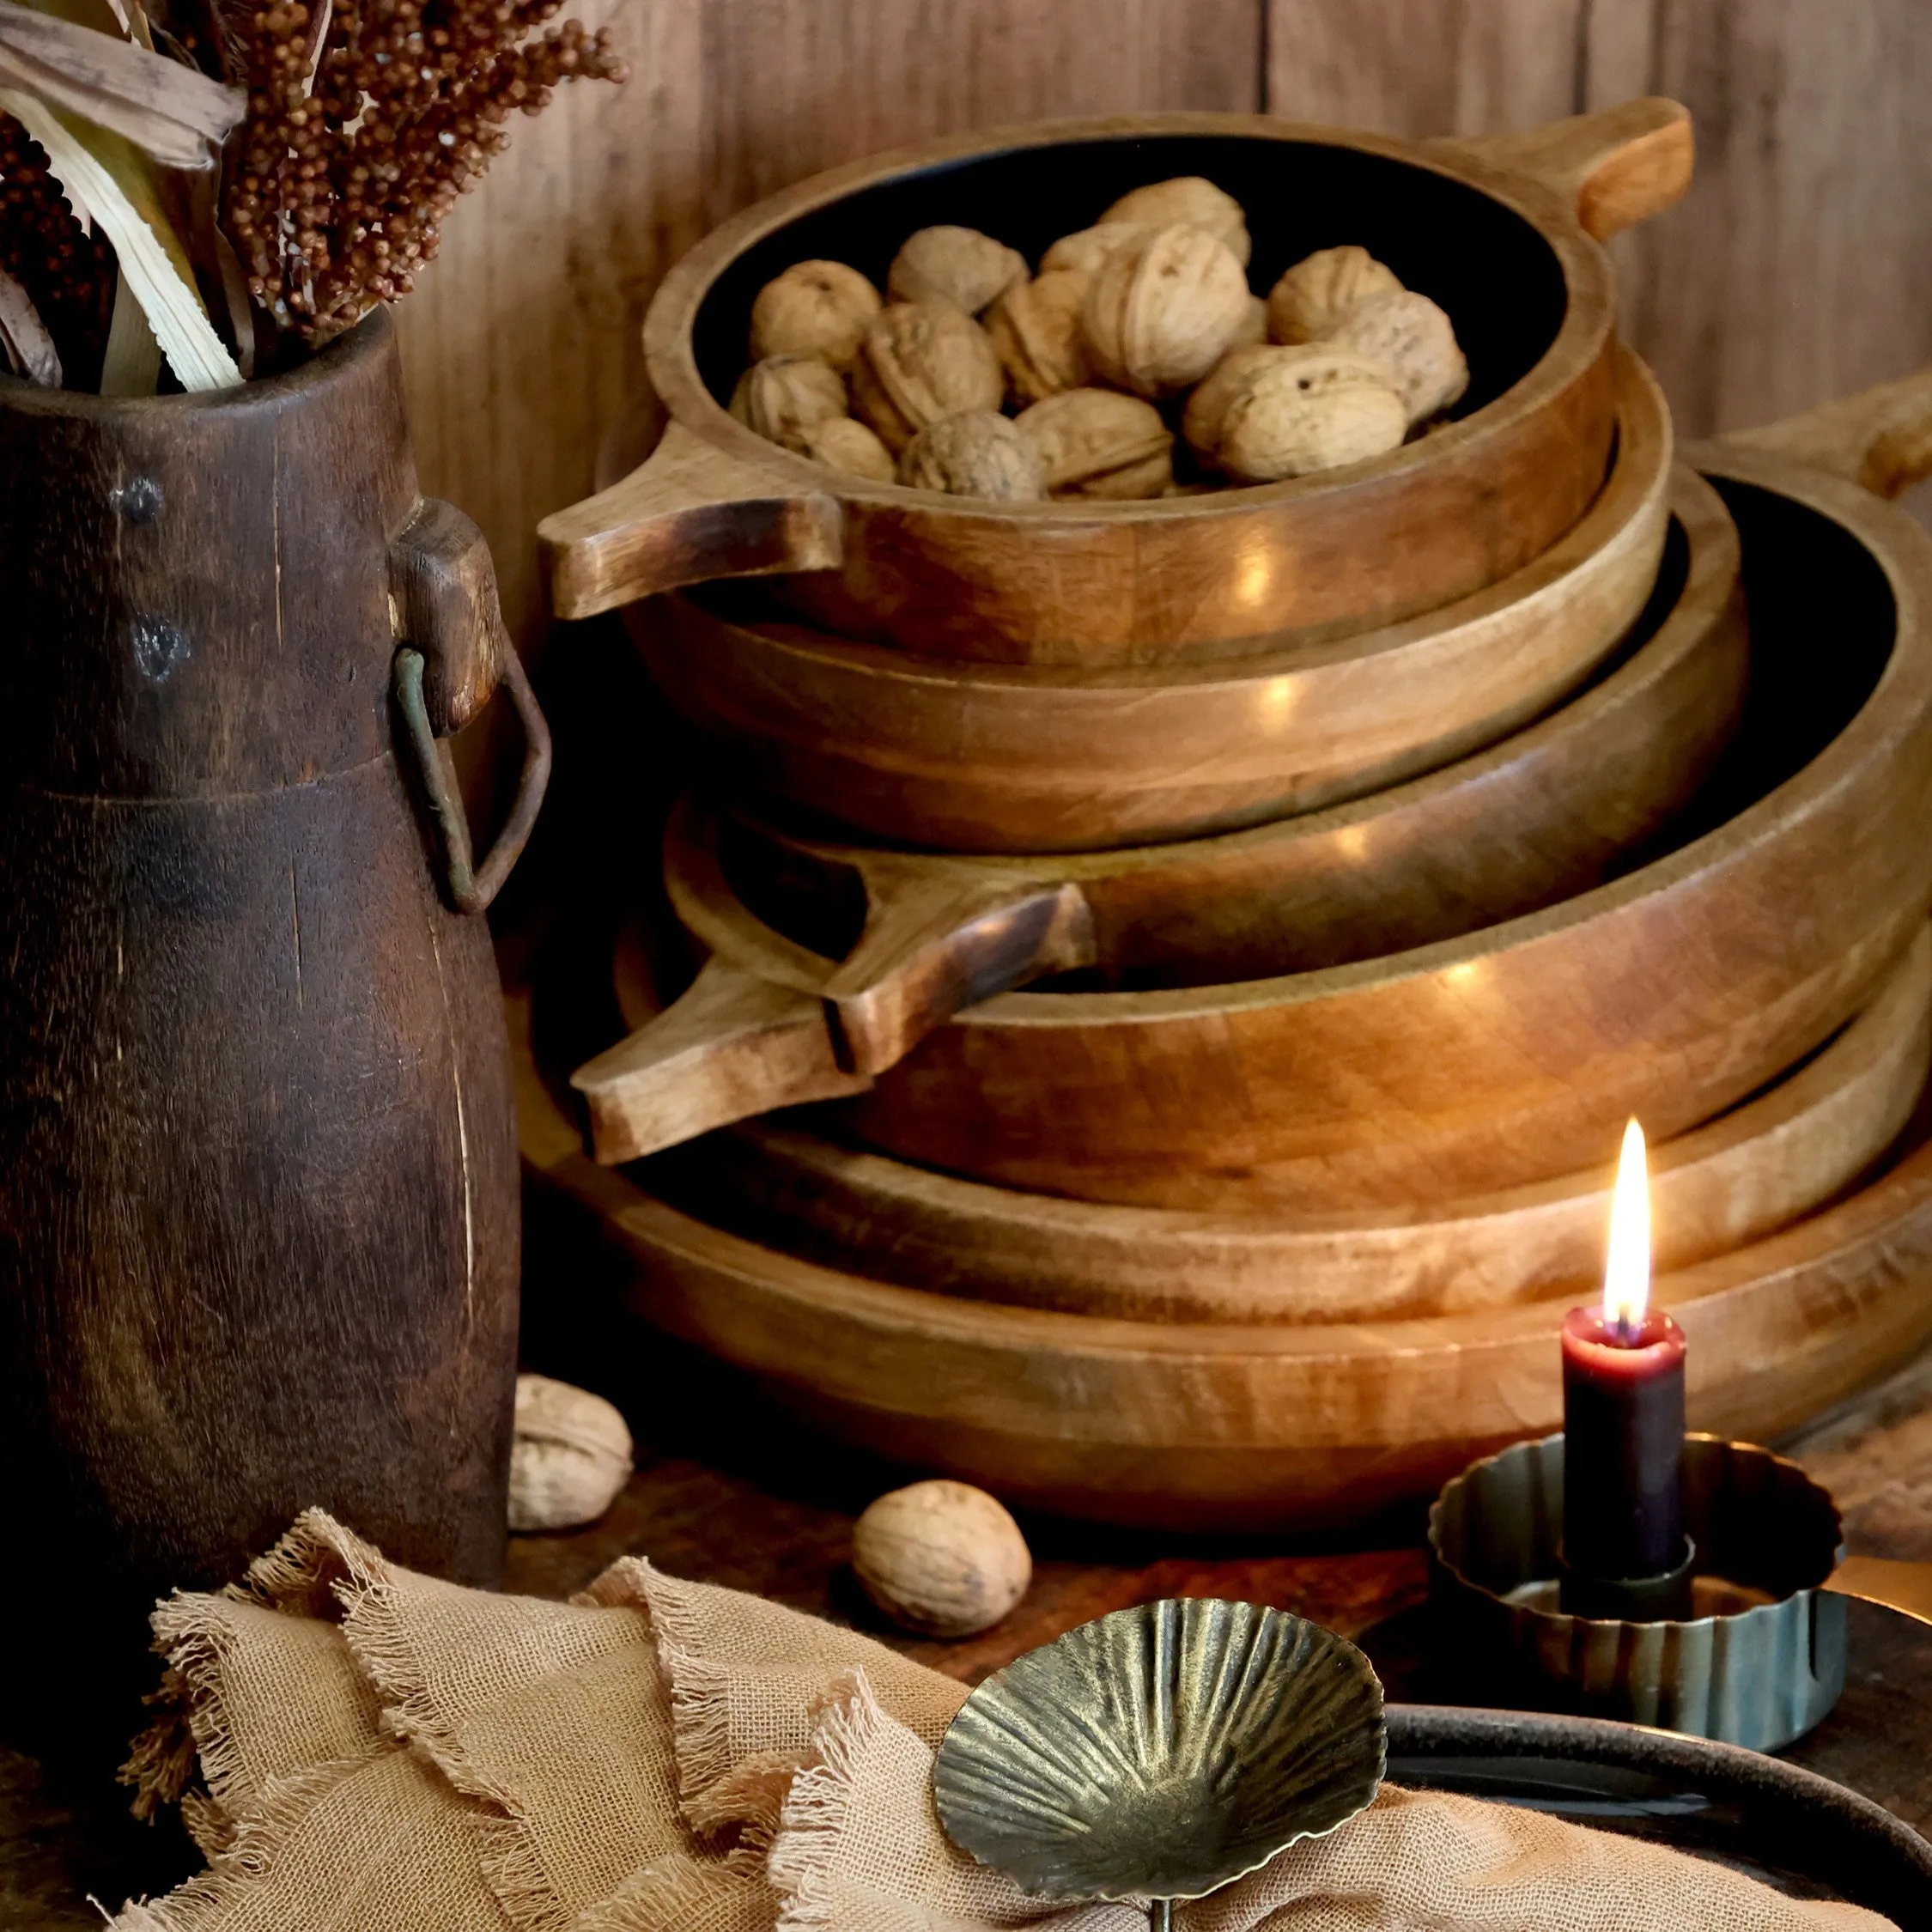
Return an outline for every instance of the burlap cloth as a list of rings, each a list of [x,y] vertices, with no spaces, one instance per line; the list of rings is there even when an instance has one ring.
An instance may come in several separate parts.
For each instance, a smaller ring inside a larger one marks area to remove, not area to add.
[[[864,1637],[740,1593],[670,1579],[637,1558],[618,1562],[571,1605],[463,1590],[398,1568],[319,1511],[310,1513],[228,1593],[173,1597],[155,1617],[168,1671],[165,1715],[130,1763],[138,1808],[179,1801],[210,1864],[168,1898],[125,1907],[117,1932],[964,1932],[1031,1925],[1061,1932],[1144,1932],[1145,1915],[1129,1905],[1047,1907],[954,1850],[939,1826],[929,1790],[933,1752],[965,1689]],[[1722,1867],[1514,1807],[1387,1787],[1372,1807],[1326,1838],[1294,1846],[1255,1874],[1176,1913],[1186,1932],[1876,1932],[1887,1922],[1845,1905],[1795,1901]]]

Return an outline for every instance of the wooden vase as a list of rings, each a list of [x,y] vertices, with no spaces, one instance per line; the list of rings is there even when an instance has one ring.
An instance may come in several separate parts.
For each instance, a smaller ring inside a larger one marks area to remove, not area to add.
[[[111,1704],[146,1670],[144,1613],[167,1589],[223,1584],[307,1505],[322,1505],[402,1563],[475,1585],[496,1582],[502,1560],[517,1333],[519,1208],[510,1069],[492,950],[479,910],[515,858],[547,774],[548,742],[502,628],[487,549],[467,518],[418,495],[392,330],[380,314],[295,373],[221,395],[114,401],[0,382],[0,1466],[8,1474],[9,1534],[38,1578],[9,1584],[9,1649],[70,1698],[93,1690]],[[516,697],[530,739],[523,796],[498,851],[477,869],[433,741],[472,716],[500,677]]]

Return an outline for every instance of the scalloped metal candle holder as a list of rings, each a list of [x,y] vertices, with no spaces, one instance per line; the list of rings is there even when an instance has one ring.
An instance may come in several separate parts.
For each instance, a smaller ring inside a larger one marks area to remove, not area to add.
[[[1099,1899],[1149,1900],[1153,1925],[1166,1926],[1173,1900],[1200,1897],[1257,1868],[1298,1839],[1332,1832],[1371,1802],[1381,1783],[1386,1753],[1382,1686],[1364,1656],[1347,1641],[1299,1617],[1258,1606],[1215,1600],[1170,1600],[1109,1613],[1022,1656],[975,1688],[948,1729],[934,1765],[934,1796],[945,1831],[963,1850],[1039,1897],[1071,1902]]]
[[[1821,1590],[1843,1556],[1839,1513],[1830,1494],[1794,1463],[1759,1447],[1697,1434],[1685,1437],[1685,1528],[1696,1546],[1691,1619],[1643,1622],[1564,1615],[1557,1598],[1563,1522],[1564,1437],[1560,1434],[1515,1446],[1475,1464],[1445,1486],[1430,1513],[1428,1537],[1437,1638],[1461,1682],[1528,1707],[1619,1719],[1769,1751],[1788,1743],[1824,1719],[1844,1690],[1846,1660],[1844,1597]]]

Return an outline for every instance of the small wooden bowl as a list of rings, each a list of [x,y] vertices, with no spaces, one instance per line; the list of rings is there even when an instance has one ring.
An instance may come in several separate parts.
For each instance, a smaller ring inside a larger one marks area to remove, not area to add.
[[[580,1070],[599,1157],[624,1160],[765,1108],[853,1094],[963,1006],[1065,967],[1097,967],[1117,981],[1190,985],[1344,963],[1429,942],[1522,913],[1595,884],[1625,852],[1657,835],[1695,793],[1735,729],[1747,662],[1735,529],[1710,486],[1680,471],[1665,574],[1627,653],[1586,691],[1528,730],[1431,775],[1351,805],[1218,838],[1074,858],[975,860],[826,844],[686,802],[666,830],[664,871],[673,905],[713,957],[674,1011]]]
[[[1320,1323],[1449,1315],[1589,1291],[1601,1275],[1613,1170],[1609,1167],[1436,1210],[1296,1217],[1198,1213],[1091,1203],[986,1186],[891,1160],[787,1122],[749,1123],[657,1159],[650,1182],[665,1198],[784,1252],[904,1286],[1014,1305],[1141,1321]],[[1672,1271],[1761,1239],[1814,1210],[1874,1165],[1905,1127],[1932,1067],[1932,931],[1923,931],[1873,1004],[1800,1068],[1707,1125],[1651,1148],[1655,1266]],[[627,1020],[649,1012],[633,982],[618,987]]]
[[[1395,1501],[1430,1493],[1477,1456],[1560,1426],[1559,1301],[1425,1319],[1323,1325],[1141,1323],[1001,1306],[885,1285],[791,1258],[668,1206],[647,1189],[642,1170],[600,1168],[582,1153],[576,1128],[535,1075],[526,1048],[518,1109],[526,1163],[537,1186],[593,1217],[624,1274],[629,1312],[749,1371],[785,1406],[849,1443],[916,1467],[981,1485],[1012,1503],[1164,1530],[1287,1530],[1355,1522]],[[1657,1295],[1688,1334],[1691,1426],[1745,1439],[1771,1440],[1912,1352],[1932,1334],[1932,1147],[1920,1146],[1850,1198],[1766,1240],[1658,1279]]]
[[[1267,633],[1388,623],[1471,593],[1525,564],[1575,523],[1601,487],[1613,432],[1614,282],[1598,239],[1673,204],[1689,183],[1692,137],[1683,108],[1649,100],[1498,142],[1417,143],[1252,116],[1167,114],[1057,123],[948,138],[818,175],[734,217],[685,258],[661,285],[645,324],[647,374],[672,420],[655,453],[629,476],[539,526],[556,614],[580,618],[656,592],[721,577],[782,573],[785,600],[834,630],[942,656],[1009,662],[1115,665],[1223,654]],[[1149,502],[1000,504],[868,483],[794,457],[733,421],[724,406],[744,361],[750,303],[762,284],[802,258],[843,258],[878,282],[905,235],[928,223],[959,222],[991,231],[1033,258],[1135,185],[1191,173],[1213,178],[1245,204],[1255,243],[1251,280],[1262,289],[1301,255],[1340,242],[1360,242],[1450,313],[1471,366],[1471,387],[1449,427],[1375,461],[1284,483]]]
[[[1544,713],[1589,677],[1644,610],[1659,564],[1671,491],[1670,425],[1662,393],[1636,356],[1619,352],[1619,445],[1607,484],[1581,520],[1545,553],[1490,587],[1423,616],[1317,647],[1303,643],[1219,665],[1073,670],[950,663],[835,638],[775,617],[739,586],[635,607],[626,617],[657,683],[680,712],[714,738],[732,778],[886,841],[981,853],[1071,852],[1197,836],[1356,798],[1465,756]]]

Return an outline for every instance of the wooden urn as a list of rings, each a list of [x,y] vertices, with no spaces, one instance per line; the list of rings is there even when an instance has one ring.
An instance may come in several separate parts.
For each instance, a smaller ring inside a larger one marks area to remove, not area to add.
[[[8,1643],[69,1705],[93,1701],[113,1716],[150,1671],[144,1615],[167,1589],[222,1585],[307,1506],[320,1504],[404,1564],[475,1585],[495,1583],[501,1564],[517,1334],[519,1204],[510,1068],[492,949],[477,908],[512,863],[547,771],[548,743],[501,625],[487,550],[468,519],[418,495],[392,326],[380,313],[295,372],[219,395],[112,400],[0,381],[0,578],[8,611],[0,682],[0,1459],[14,1547],[33,1568],[7,1590]],[[433,743],[471,715],[502,677],[532,734],[523,799],[499,852],[475,869]]]

